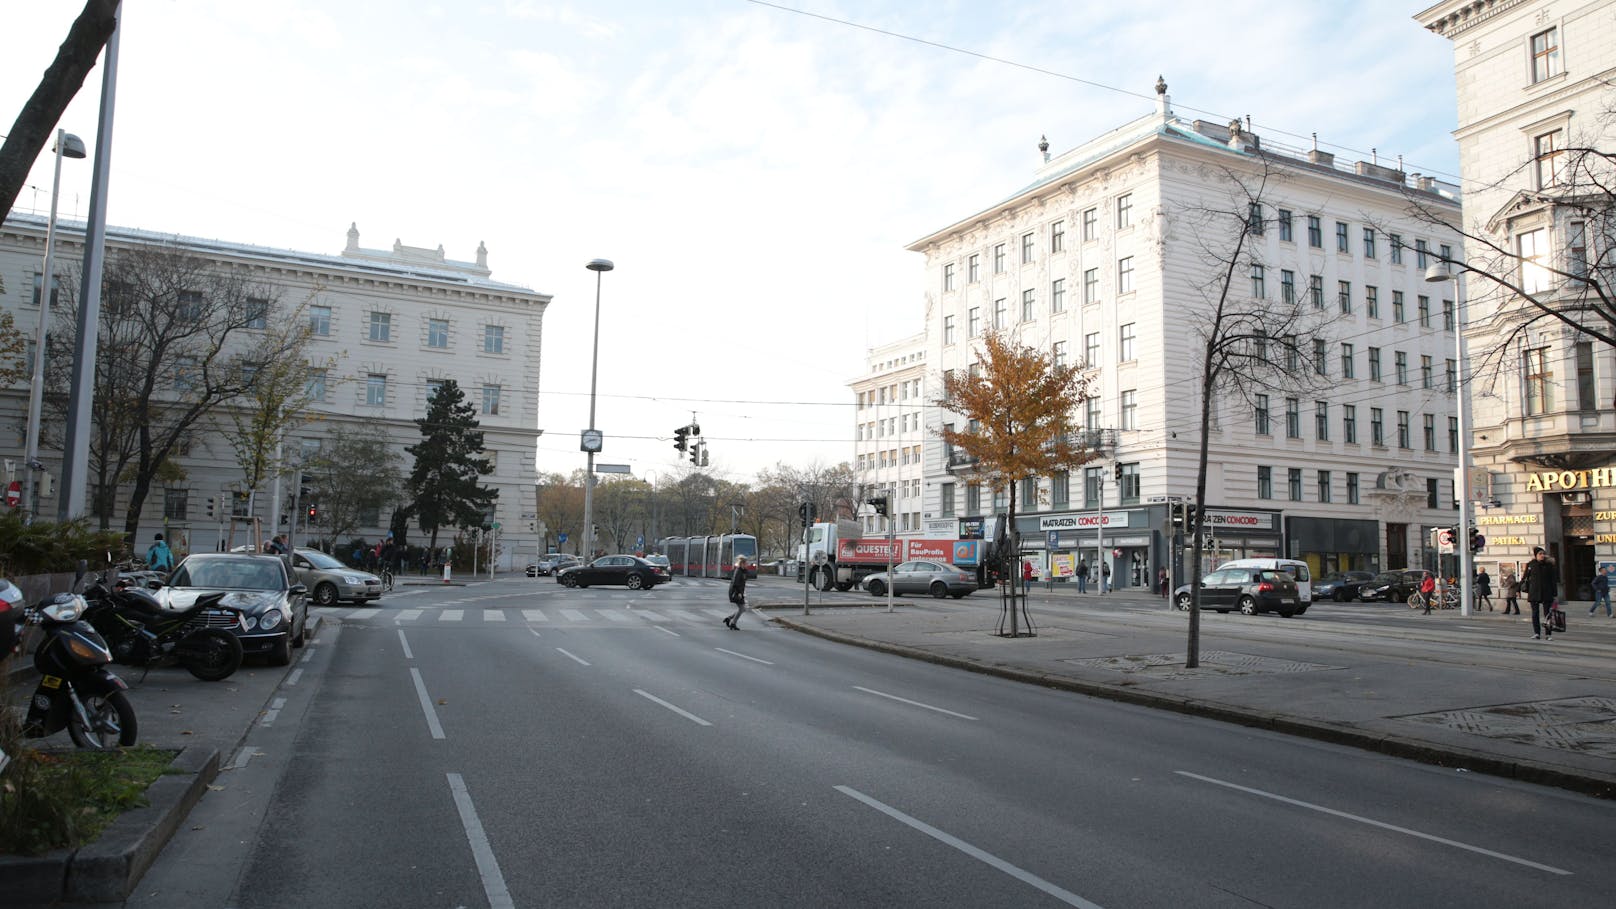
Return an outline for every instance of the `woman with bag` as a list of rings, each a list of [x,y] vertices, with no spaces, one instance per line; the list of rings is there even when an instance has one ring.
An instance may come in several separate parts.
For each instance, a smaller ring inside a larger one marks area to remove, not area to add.
[[[738,620],[747,608],[745,589],[748,577],[746,556],[737,556],[735,560],[735,569],[728,590],[729,601],[736,606],[735,613],[723,620],[725,625],[732,630],[738,630]]]
[[[1514,614],[1521,615],[1518,600],[1520,584],[1514,573],[1513,569],[1507,567],[1503,569],[1500,584],[1500,590],[1504,600],[1505,608],[1504,615]]]

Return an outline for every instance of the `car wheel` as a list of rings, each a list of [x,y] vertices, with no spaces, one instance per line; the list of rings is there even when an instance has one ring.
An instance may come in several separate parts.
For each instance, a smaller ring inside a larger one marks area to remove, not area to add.
[[[1239,601],[1238,605],[1241,613],[1250,616],[1258,613],[1256,601],[1251,596],[1244,596]]]
[[[1190,594],[1186,592],[1177,595],[1175,602],[1178,609],[1182,611],[1188,611],[1191,607],[1192,600]]]
[[[872,596],[879,598],[885,596],[886,590],[886,586],[881,580],[876,580],[869,583],[868,588]]]
[[[327,607],[335,605],[337,601],[337,589],[335,585],[329,582],[323,582],[316,586],[314,593],[314,598],[316,605]]]
[[[271,665],[280,666],[290,665],[292,658],[292,643],[290,633],[281,637],[268,653],[268,659]]]
[[[559,579],[562,585],[571,588],[578,586],[576,579],[570,576],[564,576]]]
[[[645,585],[644,579],[639,574],[631,574],[627,576],[625,583],[629,590],[641,590]]]
[[[944,582],[938,581],[931,584],[931,592],[934,597],[938,599],[947,598],[948,592],[947,586]]]

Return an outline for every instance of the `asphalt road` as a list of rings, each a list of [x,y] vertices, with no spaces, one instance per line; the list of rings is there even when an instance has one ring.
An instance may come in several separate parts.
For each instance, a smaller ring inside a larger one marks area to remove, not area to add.
[[[512,579],[468,588],[410,588],[373,609],[336,608],[268,725],[256,726],[234,769],[200,805],[126,906],[324,907],[595,906],[1492,906],[1605,904],[1616,883],[1605,840],[1616,816],[1612,803],[1204,720],[1085,698],[821,641],[746,619],[738,633],[722,628],[723,584],[688,580],[651,591],[565,590],[549,582]]]

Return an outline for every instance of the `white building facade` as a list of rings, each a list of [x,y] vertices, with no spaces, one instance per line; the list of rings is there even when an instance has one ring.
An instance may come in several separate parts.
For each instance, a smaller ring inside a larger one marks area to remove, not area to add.
[[[928,383],[926,335],[919,334],[869,350],[867,372],[849,384],[855,394],[855,469],[866,499],[883,494],[889,499],[887,518],[865,513],[860,518],[867,535],[886,534],[890,518],[892,531],[899,536],[921,536],[926,531],[922,521],[923,507],[924,455],[926,447],[925,414],[928,402],[937,396]]]
[[[1458,206],[1447,189],[1370,161],[1339,167],[1328,154],[1277,150],[1239,126],[1180,120],[1159,84],[1157,111],[1056,157],[1047,154],[1030,187],[911,244],[927,260],[926,364],[935,375],[969,368],[979,358],[978,336],[998,329],[1062,362],[1088,365],[1095,395],[1074,419],[1100,457],[1077,473],[1027,480],[1017,492],[1019,529],[1041,572],[1066,575],[1079,563],[1106,563],[1117,587],[1151,585],[1165,566],[1176,581],[1186,578],[1169,502],[1194,495],[1199,453],[1204,290],[1218,275],[1203,255],[1194,212],[1231,206],[1234,173],[1250,185],[1271,172],[1260,199],[1262,229],[1239,259],[1234,293],[1250,301],[1303,299],[1329,325],[1315,354],[1294,366],[1319,371],[1306,394],[1273,388],[1246,400],[1227,394],[1214,401],[1207,483],[1208,563],[1241,556],[1280,555],[1308,560],[1316,571],[1395,568],[1435,562],[1426,545],[1430,529],[1453,524],[1456,447],[1454,301],[1422,280],[1428,254],[1457,244],[1452,234],[1411,218],[1409,197],[1456,216]],[[951,521],[968,537],[1009,504],[1007,490],[982,488],[937,437],[939,427],[962,419],[933,407],[927,413],[922,522]]]
[[[277,291],[282,301],[301,304],[313,333],[307,348],[311,387],[318,389],[307,419],[287,434],[282,447],[288,469],[317,451],[334,430],[362,426],[385,430],[406,478],[412,462],[403,447],[417,443],[429,396],[444,379],[455,379],[476,411],[494,472],[481,482],[499,492],[489,519],[502,525],[501,563],[507,566],[538,551],[534,490],[540,347],[548,295],[491,280],[486,250],[479,246],[474,262],[449,260],[442,250],[393,245],[391,249],[361,248],[357,228],[351,227],[340,255],[324,255],[117,228],[107,230],[108,253],[145,246],[173,249]],[[246,512],[242,471],[225,434],[232,424],[222,415],[198,432],[176,463],[184,477],[158,485],[143,503],[137,542],[164,531],[185,549],[213,549],[226,533],[224,517]],[[45,227],[42,217],[13,213],[0,230],[0,269],[6,292],[0,300],[30,337],[38,320]],[[0,452],[21,466],[28,403],[27,381],[0,390]],[[58,282],[72,280],[83,257],[83,224],[58,224],[55,257]],[[373,542],[386,532],[391,512],[383,510],[354,533]],[[255,496],[265,538],[274,532],[268,483]],[[129,497],[127,487],[112,492],[111,525],[121,528]],[[287,531],[295,473],[284,476],[280,532]],[[61,450],[45,446],[40,454],[49,474],[60,476]],[[318,519],[306,529],[299,515],[299,539],[322,536]],[[55,514],[57,502],[49,496],[39,502],[41,514]],[[407,541],[423,546],[427,539],[416,530]],[[211,498],[216,515],[205,513]]]
[[[1551,310],[1570,311],[1587,301],[1590,275],[1609,291],[1616,261],[1608,163],[1594,159],[1597,189],[1579,163],[1578,148],[1610,150],[1616,140],[1616,19],[1609,2],[1553,3],[1540,0],[1449,0],[1418,13],[1416,20],[1454,44],[1461,174],[1465,182],[1464,247],[1467,338],[1473,372],[1471,497],[1477,504],[1477,529],[1488,541],[1477,562],[1495,572],[1522,564],[1539,545],[1558,563],[1566,597],[1588,599],[1590,582],[1599,566],[1616,563],[1616,348],[1578,328],[1580,317],[1591,330],[1608,331],[1603,319],[1591,314],[1566,320],[1546,318],[1515,291],[1517,287]]]

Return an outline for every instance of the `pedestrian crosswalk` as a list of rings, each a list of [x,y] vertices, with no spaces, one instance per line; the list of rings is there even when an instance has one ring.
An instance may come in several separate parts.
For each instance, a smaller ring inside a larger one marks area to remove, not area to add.
[[[448,608],[416,608],[394,609],[366,607],[325,611],[324,615],[342,623],[371,624],[397,623],[458,625],[523,623],[551,627],[588,624],[620,627],[688,624],[713,625],[733,611],[718,607],[660,608],[656,609],[617,606],[610,608],[482,608],[478,609]]]

